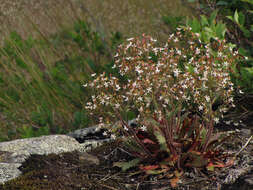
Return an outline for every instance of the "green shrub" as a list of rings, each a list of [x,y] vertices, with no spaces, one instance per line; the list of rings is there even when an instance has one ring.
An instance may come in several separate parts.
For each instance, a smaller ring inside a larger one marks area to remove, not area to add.
[[[214,25],[220,25],[217,29],[220,31],[224,31],[225,28],[227,31],[225,36],[228,41],[229,42],[236,45],[239,49],[238,48],[239,53],[243,55],[248,57],[248,60],[239,65],[237,69],[236,75],[233,76],[233,81],[239,88],[243,88],[245,92],[252,93],[253,91],[253,87],[251,84],[253,83],[251,70],[252,70],[253,61],[252,57],[253,47],[252,43],[253,41],[253,2],[250,0],[232,0],[234,1],[226,0],[209,1],[203,0],[196,0],[194,5],[196,8],[196,1],[199,6],[201,13],[206,15],[210,18],[217,13],[218,19],[216,18],[214,21]],[[194,28],[201,28],[199,27],[203,22],[203,17],[206,17],[202,15],[200,21],[196,19],[190,21],[190,25],[194,26]],[[205,35],[214,34],[213,30],[216,31],[215,27],[211,27],[203,31]],[[226,23],[226,27],[224,27],[219,24],[221,21]],[[216,36],[223,40],[220,35]]]

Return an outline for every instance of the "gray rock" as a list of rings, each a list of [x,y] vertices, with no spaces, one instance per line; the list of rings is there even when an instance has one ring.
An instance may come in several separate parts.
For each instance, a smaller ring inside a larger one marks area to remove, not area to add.
[[[67,134],[67,135],[72,137],[74,138],[80,143],[86,142],[88,140],[97,141],[101,141],[105,140],[106,142],[109,138],[110,140],[110,134],[106,135],[104,135],[104,132],[108,131],[104,128],[99,128],[97,124],[96,126],[94,126],[86,128],[76,130]],[[132,127],[136,127],[137,126],[136,119],[134,119],[129,121],[128,120],[128,125]],[[119,121],[112,125],[112,127],[114,127],[120,124],[120,121]]]
[[[51,135],[47,136],[43,136],[34,138],[22,139],[15,140],[7,142],[4,142],[0,143],[0,151],[5,151],[12,152],[14,157],[15,156],[22,155],[28,156],[32,154],[46,155],[52,153],[58,154],[64,152],[72,151],[77,150],[80,146],[80,144],[74,139],[68,136],[64,135]]]
[[[22,174],[20,170],[18,169],[21,165],[21,163],[0,163],[0,183],[5,183],[5,182],[17,177],[21,175]]]
[[[106,137],[103,133],[107,130],[105,129],[100,128],[97,126],[92,126],[94,127],[90,127],[76,130],[67,134],[69,136],[74,138],[80,143],[86,142],[88,140],[101,140],[109,138],[107,135]]]
[[[87,141],[82,144],[78,143],[75,139],[69,136],[63,135],[50,135],[48,136],[43,136],[35,138],[21,139],[5,142],[0,143],[0,183],[3,183],[14,178],[18,177],[22,173],[18,169],[22,164],[29,156],[33,154],[46,155],[53,153],[58,154],[65,152],[70,152],[76,150],[81,151],[79,152],[84,152],[105,142],[105,140],[99,141]]]

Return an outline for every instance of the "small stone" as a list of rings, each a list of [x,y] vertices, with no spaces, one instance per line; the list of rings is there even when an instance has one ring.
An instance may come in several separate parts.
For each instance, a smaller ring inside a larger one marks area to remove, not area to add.
[[[253,186],[253,175],[249,175],[244,177],[246,178],[244,180],[248,185]]]
[[[99,165],[100,162],[98,158],[97,157],[92,155],[85,152],[81,152],[83,153],[80,153],[79,158],[80,161],[87,161],[93,163],[91,164]]]

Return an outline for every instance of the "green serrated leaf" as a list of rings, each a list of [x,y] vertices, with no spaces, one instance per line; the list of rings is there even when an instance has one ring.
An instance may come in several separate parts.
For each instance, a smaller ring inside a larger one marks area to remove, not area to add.
[[[208,26],[209,25],[208,20],[204,15],[201,15],[201,25],[204,26]]]
[[[116,162],[112,165],[115,167],[120,167],[122,170],[124,172],[133,167],[137,166],[137,164],[142,160],[138,158],[137,158],[135,159],[134,159],[128,162]]]
[[[199,22],[195,17],[192,21],[191,26],[193,32],[198,33],[200,32],[201,27]]]
[[[234,14],[234,20],[237,24],[241,24],[239,22],[239,16],[237,10],[236,10]]]
[[[155,175],[159,174],[164,173],[164,170],[148,170],[147,169],[146,174]]]
[[[215,4],[218,6],[224,6],[228,5],[228,3],[224,1],[219,1]]]
[[[250,31],[253,32],[253,25],[250,26]]]
[[[234,21],[233,17],[231,16],[226,16],[226,18],[231,19],[229,20]]]
[[[225,34],[226,30],[226,28],[225,24],[219,23],[216,27],[216,34],[219,39],[224,39]]]
[[[245,23],[245,16],[243,12],[240,12],[238,13],[239,17],[239,24],[243,26]]]
[[[204,144],[206,140],[207,130],[203,127],[200,133],[201,139],[202,137],[201,145],[205,145]]]
[[[209,18],[209,25],[214,25],[216,22],[216,18],[218,11],[217,10],[213,12],[212,13]]]
[[[241,1],[249,3],[253,5],[253,0],[241,0]]]
[[[156,131],[154,133],[160,145],[161,150],[163,150],[167,151],[166,139],[165,138],[161,133],[162,132]]]

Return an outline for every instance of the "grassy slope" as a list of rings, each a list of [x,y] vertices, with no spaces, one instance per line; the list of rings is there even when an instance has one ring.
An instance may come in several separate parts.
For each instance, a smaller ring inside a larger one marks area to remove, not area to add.
[[[46,0],[40,1],[32,0],[28,1],[20,0],[0,1],[0,9],[2,13],[0,20],[2,24],[0,28],[3,43],[4,37],[9,36],[10,31],[15,30],[27,40],[25,41],[15,34],[9,42],[5,45],[5,49],[1,49],[0,66],[0,92],[1,130],[0,140],[6,140],[43,134],[65,132],[74,128],[85,127],[88,123],[87,117],[82,109],[82,105],[88,94],[80,85],[89,79],[86,74],[99,71],[101,65],[110,64],[113,48],[110,40],[112,33],[118,31],[122,33],[124,38],[139,35],[145,32],[159,38],[164,39],[168,32],[168,28],[162,24],[161,16],[168,14],[191,14],[186,8],[182,6],[179,0],[175,2],[163,0],[131,0],[127,1],[121,0],[108,0],[104,1],[98,0],[72,1],[64,0]],[[77,19],[85,20],[89,22],[96,33],[86,31],[87,26],[81,25],[76,26],[74,32],[73,25]]]

